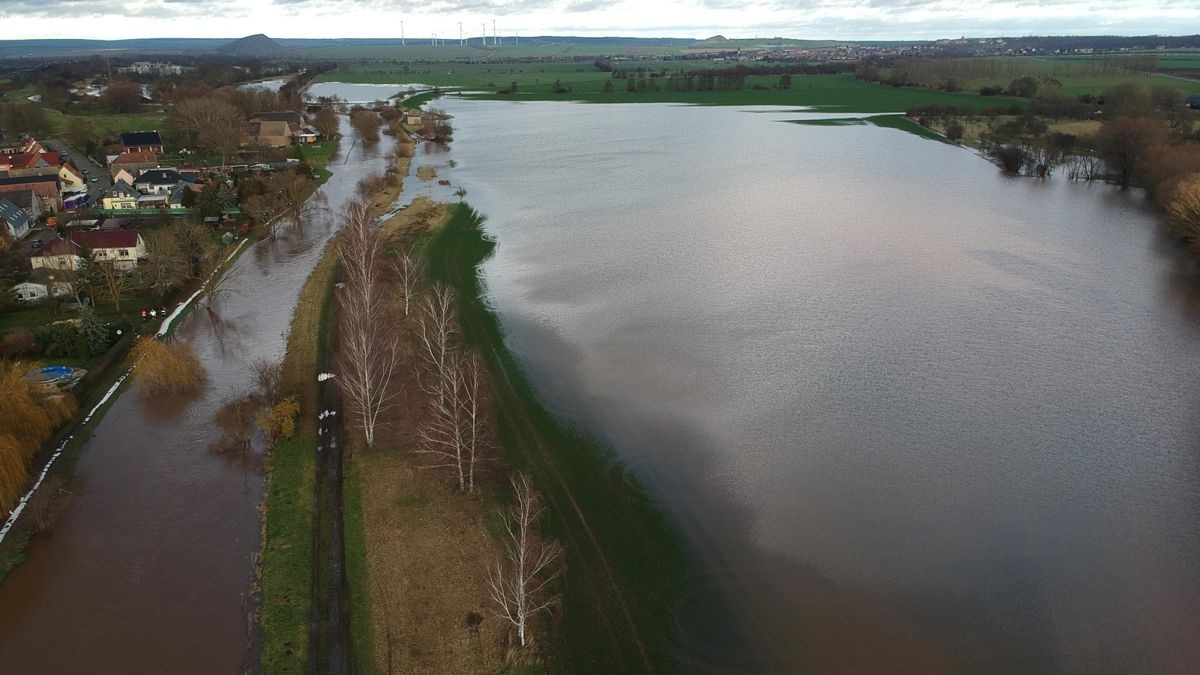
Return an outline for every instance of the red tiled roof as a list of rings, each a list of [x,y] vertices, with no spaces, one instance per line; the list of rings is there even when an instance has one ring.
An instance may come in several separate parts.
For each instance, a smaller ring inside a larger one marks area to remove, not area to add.
[[[137,244],[138,234],[137,230],[118,230],[106,231],[102,230],[70,233],[66,238],[61,237],[51,240],[38,251],[34,256],[47,257],[62,255],[82,255],[83,249],[135,248]]]
[[[137,245],[138,234],[137,230],[115,230],[111,231],[89,231],[73,233],[69,236],[73,241],[82,246],[93,249],[102,248],[133,248]]]
[[[121,154],[111,162],[111,165],[134,163],[157,163],[157,154],[149,151],[143,152],[129,152]]]
[[[33,255],[36,257],[51,257],[61,255],[81,255],[80,247],[72,241],[64,238],[56,238],[48,242]]]

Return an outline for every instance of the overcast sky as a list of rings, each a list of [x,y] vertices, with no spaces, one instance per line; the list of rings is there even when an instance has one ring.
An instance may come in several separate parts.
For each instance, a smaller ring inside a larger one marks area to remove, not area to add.
[[[0,0],[0,39],[40,38],[235,37],[260,32],[276,37],[399,37],[403,19],[405,36],[457,37],[461,20],[467,35],[479,35],[481,22],[496,20],[500,35],[604,35],[701,38],[720,33],[728,37],[773,37],[848,39],[919,39],[970,36],[1073,34],[1200,34],[1200,0],[493,0],[249,0],[124,0],[115,3],[92,0]]]

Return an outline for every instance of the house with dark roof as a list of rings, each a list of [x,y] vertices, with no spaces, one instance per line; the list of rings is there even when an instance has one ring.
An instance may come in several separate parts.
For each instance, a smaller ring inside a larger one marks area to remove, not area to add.
[[[20,240],[28,233],[32,225],[32,218],[25,210],[7,199],[0,197],[0,235],[12,241]]]
[[[30,257],[31,267],[35,269],[77,270],[81,267],[85,256],[90,253],[92,260],[99,263],[111,263],[119,269],[130,270],[136,268],[139,260],[147,257],[145,242],[136,230],[108,230],[76,232],[50,241]]]
[[[143,194],[166,194],[176,185],[184,181],[183,175],[173,169],[153,169],[141,173],[135,180],[133,186],[137,191]]]
[[[25,211],[32,219],[37,220],[37,216],[42,215],[42,211],[34,208],[38,201],[34,196],[34,191],[30,190],[13,190],[9,192],[0,193],[0,197],[3,197]]]
[[[128,183],[123,180],[118,180],[105,192],[101,202],[103,209],[132,209],[137,207],[138,198],[142,195]]]
[[[152,152],[158,154],[162,154],[164,150],[162,141],[160,135],[157,131],[152,131],[144,132],[129,132],[120,134],[120,142],[122,149],[122,153],[131,153]]]

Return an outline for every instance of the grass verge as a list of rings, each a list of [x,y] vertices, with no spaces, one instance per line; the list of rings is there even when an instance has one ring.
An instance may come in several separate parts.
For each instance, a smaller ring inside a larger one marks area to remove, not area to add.
[[[547,652],[547,664],[553,672],[658,672],[674,670],[671,648],[675,641],[674,611],[685,563],[680,541],[632,475],[595,439],[562,423],[544,407],[516,358],[508,351],[499,319],[486,303],[477,270],[495,246],[483,233],[481,215],[460,203],[426,250],[432,277],[455,288],[464,340],[481,354],[487,363],[504,459],[512,469],[528,472],[548,507],[544,531],[564,544],[566,571],[558,588],[564,603]]]
[[[293,438],[279,441],[273,446],[264,508],[263,549],[260,564],[260,594],[262,605],[259,620],[262,633],[261,673],[301,673],[307,670],[309,623],[311,599],[312,525],[315,470],[315,438],[309,429]]]

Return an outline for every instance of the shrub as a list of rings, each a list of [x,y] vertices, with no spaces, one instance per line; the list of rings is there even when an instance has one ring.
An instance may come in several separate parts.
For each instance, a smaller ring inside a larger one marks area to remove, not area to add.
[[[200,387],[204,373],[192,346],[188,343],[177,342],[165,343],[151,337],[139,337],[132,349],[133,376],[140,386],[142,397],[192,392]]]
[[[1173,195],[1167,205],[1167,212],[1172,226],[1185,237],[1194,241],[1200,234],[1200,172],[1182,180],[1173,191]]]
[[[296,397],[292,396],[281,401],[259,415],[257,421],[270,443],[274,443],[278,439],[291,439],[295,432],[295,419],[299,412],[299,405]]]
[[[946,129],[946,134],[947,139],[957,142],[957,141],[961,140],[964,134],[964,129],[961,123],[957,122],[951,122]]]
[[[995,155],[1005,170],[1014,173],[1019,172],[1025,161],[1025,155],[1021,148],[1011,145],[1000,146]]]

